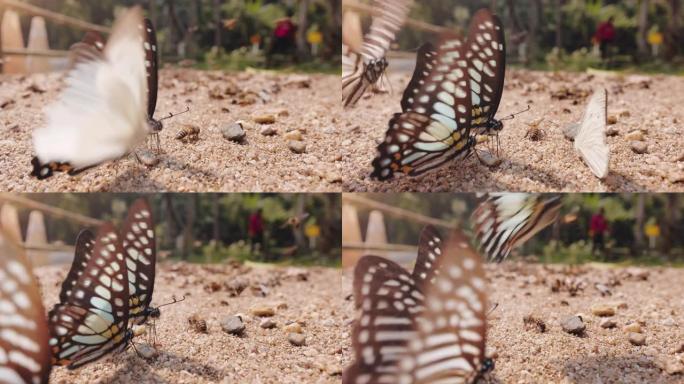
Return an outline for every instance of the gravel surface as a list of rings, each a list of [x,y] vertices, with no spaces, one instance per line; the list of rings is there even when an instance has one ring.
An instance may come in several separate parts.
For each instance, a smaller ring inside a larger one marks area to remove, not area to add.
[[[341,179],[338,147],[343,135],[335,128],[342,114],[339,98],[340,77],[333,75],[295,75],[247,71],[239,73],[213,72],[184,69],[165,69],[160,72],[160,85],[156,118],[190,108],[190,112],[165,121],[161,137],[163,153],[157,158],[147,156],[139,149],[143,164],[131,156],[104,164],[73,178],[63,174],[41,182],[29,177],[32,152],[32,130],[46,123],[42,108],[56,99],[63,86],[62,73],[21,76],[0,75],[0,174],[0,190],[37,192],[92,191],[121,191],[125,192],[160,191],[251,191],[339,191]],[[221,129],[239,120],[244,120],[245,139],[240,143],[225,139]],[[199,141],[184,143],[174,138],[187,123],[200,128]],[[285,134],[294,130],[300,131],[294,140]],[[255,120],[268,122],[274,118],[274,124],[257,124]],[[302,141],[292,146],[291,141]]]
[[[335,269],[319,268],[240,267],[225,265],[195,265],[179,263],[164,263],[158,266],[153,305],[172,301],[174,295],[179,298],[185,295],[187,300],[161,308],[161,319],[156,322],[157,342],[156,348],[150,348],[145,335],[134,339],[136,348],[145,358],[138,356],[132,349],[86,366],[76,371],[70,371],[62,367],[54,367],[50,382],[57,383],[337,383],[341,380],[341,347],[346,326],[339,318],[343,301],[340,291],[341,272]],[[59,286],[68,271],[68,267],[43,267],[36,271],[41,280],[46,309],[58,301]],[[239,315],[246,328],[240,337],[224,332],[222,323],[235,315]],[[306,345],[296,347],[288,338],[302,338],[294,335],[300,331]],[[260,310],[275,313],[272,317],[260,317],[253,314]],[[276,324],[272,329],[259,326],[265,318]],[[207,333],[202,333],[196,322],[206,321]],[[242,289],[240,296],[232,296]]]
[[[546,267],[529,264],[505,263],[501,265],[491,265],[487,268],[491,303],[498,303],[498,307],[489,315],[488,348],[495,359],[495,367],[486,382],[495,383],[684,383],[684,297],[681,283],[684,279],[684,270],[664,268],[611,268],[599,265],[570,268],[557,266]],[[561,329],[561,322],[575,315],[580,315],[586,329],[579,337]],[[351,295],[351,273],[345,273],[343,279],[343,294]],[[351,297],[345,303],[345,321],[354,317],[352,301]],[[345,366],[351,361],[350,342],[346,341],[343,361]],[[633,345],[631,338],[646,339],[643,346]],[[607,316],[603,307],[610,307],[615,313],[611,316]],[[613,329],[601,327],[602,320],[608,326],[615,322]],[[607,289],[611,294],[603,297],[600,291]],[[545,329],[542,333],[539,324],[544,324]]]
[[[403,177],[387,182],[371,180],[369,175],[372,170],[371,161],[376,155],[377,142],[384,139],[388,122],[393,113],[400,111],[399,100],[411,75],[410,70],[389,74],[393,93],[373,95],[360,101],[356,108],[347,111],[342,124],[345,140],[343,144],[343,190],[348,191],[462,191],[467,192],[502,191],[580,191],[587,192],[624,191],[684,191],[684,109],[681,104],[684,94],[684,77],[631,75],[623,76],[595,73],[538,72],[526,70],[508,70],[498,118],[523,110],[530,104],[531,110],[505,122],[501,136],[501,165],[489,168],[474,157],[449,164],[438,170],[415,178]],[[596,178],[576,152],[571,141],[563,136],[563,127],[580,119],[592,90],[600,85],[608,90],[608,116],[616,118],[616,124],[607,126],[613,135],[606,138],[611,151],[610,174],[604,182]],[[543,133],[537,141],[525,137],[530,126],[544,118],[538,126]],[[646,153],[636,154],[644,148]]]

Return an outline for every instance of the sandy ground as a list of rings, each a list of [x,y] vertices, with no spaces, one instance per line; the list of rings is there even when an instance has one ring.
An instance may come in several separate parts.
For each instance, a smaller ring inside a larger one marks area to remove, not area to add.
[[[187,296],[185,301],[161,308],[161,319],[156,322],[157,339],[156,356],[146,359],[137,355],[133,349],[72,371],[62,367],[54,367],[50,382],[58,383],[338,383],[341,379],[342,332],[346,327],[340,319],[343,301],[340,290],[341,271],[332,269],[320,268],[301,269],[232,267],[225,265],[202,266],[174,263],[158,265],[153,305],[171,301],[173,296]],[[37,272],[43,288],[44,300],[48,309],[58,300],[59,287],[67,272],[67,267],[42,267]],[[244,313],[246,329],[242,337],[231,335],[223,331],[220,322],[223,318]],[[265,305],[276,309],[272,318],[278,328],[262,329],[259,324],[262,318],[251,315],[252,307]],[[299,322],[306,339],[305,346],[291,346],[284,328],[288,322]],[[200,333],[188,324],[188,318],[196,314],[207,323],[208,333]],[[233,298],[227,288],[246,284],[246,289],[238,296]],[[134,339],[138,349],[145,348],[147,336]]]
[[[543,267],[538,265],[505,263],[497,266],[488,266],[488,278],[491,292],[490,301],[499,305],[489,316],[488,347],[495,356],[495,367],[486,382],[495,383],[684,383],[684,373],[667,373],[665,366],[678,367],[683,371],[684,347],[684,287],[684,270],[661,268],[628,268],[584,267],[571,269],[566,267]],[[583,336],[574,336],[562,330],[560,322],[567,317],[581,314],[587,329]],[[592,305],[607,305],[617,310],[614,316],[604,317],[615,321],[616,328],[606,329],[600,326],[601,317],[592,314]],[[645,346],[636,346],[631,344],[623,327],[630,322],[639,322],[646,339]],[[345,273],[343,279],[343,293],[347,295],[345,321],[350,324],[353,315],[353,301],[351,297],[351,273]],[[546,329],[542,334],[534,327],[526,328],[522,319],[530,315],[544,322]],[[611,295],[604,297],[594,285],[598,283],[607,286]],[[579,287],[572,297],[568,287]],[[349,354],[345,352],[344,366],[350,362]],[[344,348],[349,351],[351,343],[347,341]],[[553,286],[560,288],[555,293]]]
[[[523,110],[530,104],[531,110],[505,122],[501,136],[501,164],[492,168],[485,166],[475,157],[448,165],[438,170],[415,178],[403,177],[387,182],[370,180],[371,162],[376,155],[377,142],[383,140],[390,117],[401,109],[399,103],[403,91],[411,76],[412,66],[403,71],[396,70],[390,74],[393,93],[372,95],[347,112],[342,123],[345,140],[343,144],[343,174],[345,191],[452,191],[477,192],[506,190],[511,191],[684,191],[684,109],[681,104],[684,94],[684,78],[667,76],[620,76],[597,74],[536,72],[525,70],[508,70],[498,118]],[[617,123],[608,127],[616,134],[606,139],[611,151],[610,174],[603,183],[595,177],[576,152],[571,141],[565,138],[562,132],[564,125],[580,119],[593,87],[606,86],[609,97],[608,114],[617,118]],[[539,127],[545,133],[538,142],[525,137],[531,123],[543,119]],[[632,148],[633,135],[639,136],[647,146],[647,154],[636,154]]]
[[[188,69],[167,69],[160,72],[160,86],[156,118],[190,108],[190,112],[166,121],[161,136],[163,152],[158,158],[159,164],[149,166],[139,163],[131,156],[90,170],[77,177],[62,175],[40,182],[29,177],[32,152],[31,136],[34,129],[46,123],[42,108],[55,100],[63,86],[62,74],[15,76],[0,75],[0,174],[0,190],[37,192],[88,191],[120,191],[124,192],[161,191],[250,191],[339,191],[341,187],[339,153],[338,146],[343,134],[334,128],[341,117],[339,75],[294,75],[246,72],[241,73],[205,72]],[[240,120],[247,121],[246,138],[241,145],[222,137],[221,127]],[[184,124],[193,124],[200,128],[199,142],[184,144],[174,138]],[[289,149],[286,133],[298,129],[307,152],[298,155]],[[261,134],[262,126],[253,122],[254,116],[275,114],[274,135],[268,136]]]

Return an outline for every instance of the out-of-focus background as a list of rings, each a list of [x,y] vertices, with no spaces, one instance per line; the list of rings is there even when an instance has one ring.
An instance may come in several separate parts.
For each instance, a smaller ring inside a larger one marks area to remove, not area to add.
[[[340,197],[335,194],[151,194],[146,196],[153,210],[159,261],[170,260],[204,263],[218,263],[230,260],[278,263],[286,265],[339,265],[341,233],[340,226]],[[0,221],[3,231],[22,241],[34,266],[70,263],[73,257],[73,244],[80,230],[86,228],[96,231],[97,226],[106,221],[121,225],[130,204],[141,195],[131,194],[0,194]]]
[[[547,263],[578,264],[590,262],[607,262],[623,264],[668,265],[684,266],[684,240],[681,235],[684,231],[684,196],[680,194],[563,194],[560,219],[552,225],[535,236],[514,253],[510,258]],[[475,194],[450,194],[444,193],[422,194],[343,194],[343,264],[350,267],[362,254],[374,254],[387,257],[406,265],[411,265],[415,259],[420,232],[426,224],[435,225],[445,237],[452,228],[472,229],[470,216],[480,200]],[[594,244],[594,236],[599,229],[603,234],[604,245]],[[602,217],[606,225],[603,229],[596,227],[598,216]]]
[[[5,73],[39,72],[67,67],[66,50],[75,42],[79,41],[87,29],[107,34],[116,14],[125,7],[140,5],[156,26],[162,63],[178,63],[191,67],[240,70],[248,67],[289,69],[317,72],[339,72],[341,45],[341,5],[339,0],[291,0],[279,1],[257,0],[112,0],[90,1],[54,0],[1,0],[0,5],[0,53]]]

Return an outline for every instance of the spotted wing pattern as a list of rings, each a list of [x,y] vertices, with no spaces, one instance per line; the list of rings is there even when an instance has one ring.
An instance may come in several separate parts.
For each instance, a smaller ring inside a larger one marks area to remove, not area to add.
[[[494,117],[499,107],[504,85],[506,58],[504,29],[500,19],[487,9],[482,9],[476,13],[471,22],[467,41],[468,75],[470,82],[470,86],[472,106],[472,118],[471,125],[473,132],[479,134],[490,133],[492,127],[500,127],[500,122],[494,121]]]
[[[150,306],[154,287],[156,258],[156,245],[154,231],[154,224],[150,207],[145,199],[139,199],[132,205],[124,222],[121,233],[122,245],[126,259],[128,287],[130,299],[129,301],[131,324],[140,324],[144,323],[152,310]]]
[[[479,256],[469,247],[464,234],[455,232],[446,245],[433,227],[426,227],[421,236],[418,259],[412,275],[391,261],[375,256],[365,256],[356,266],[354,277],[354,294],[356,307],[360,312],[352,331],[352,343],[356,359],[343,375],[343,383],[419,383],[440,382],[473,383],[485,369],[492,368],[485,356],[486,306],[484,273]]]
[[[145,52],[145,60],[147,83],[147,99],[148,107],[147,111],[149,120],[153,118],[156,109],[158,88],[158,47],[155,27],[149,18],[145,18],[143,23],[144,33],[144,40],[143,44]]]
[[[396,172],[415,176],[439,167],[451,160],[468,155],[474,143],[474,139],[469,136],[470,116],[470,93],[466,75],[467,63],[464,52],[462,39],[456,36],[445,36],[439,46],[435,65],[425,64],[432,67],[428,75],[417,81],[419,87],[405,90],[404,105],[407,112],[395,115],[390,121],[384,141],[378,146],[379,156],[374,159],[372,177],[381,180],[391,179]]]
[[[387,65],[385,55],[399,30],[403,24],[413,4],[413,0],[375,0],[374,5],[375,15],[369,33],[364,37],[361,52],[354,52],[346,44],[343,48],[343,67],[348,69],[343,70],[343,103],[345,107],[354,105],[361,97],[367,88],[381,77]]]
[[[7,383],[47,383],[51,372],[50,351],[48,344],[49,334],[44,311],[38,286],[24,254],[0,234],[0,382]]]
[[[49,343],[52,350],[53,364],[67,367],[74,369],[101,358],[109,353],[124,347],[132,337],[132,333],[128,328],[129,306],[128,302],[129,296],[126,272],[126,261],[119,236],[112,225],[107,223],[98,230],[91,257],[82,273],[73,286],[71,294],[65,302],[57,303],[48,315],[51,338]]]
[[[416,334],[408,343],[408,353],[399,361],[400,376],[401,382],[422,383],[475,383],[484,371],[491,368],[485,354],[486,330],[486,284],[483,265],[480,256],[471,248],[465,235],[459,231],[454,231],[442,249],[442,255],[435,260],[434,269],[439,272],[431,283],[426,285],[424,291],[424,309],[414,323]]]
[[[401,103],[402,108],[402,112],[406,112],[410,111],[413,103],[411,102],[412,98],[424,83],[431,71],[437,63],[437,52],[435,47],[430,43],[424,43],[419,49],[417,53],[416,66],[411,79],[404,92]]]
[[[520,193],[491,193],[486,195],[473,213],[473,219],[475,235],[479,242],[480,248],[489,260],[501,262],[509,255],[512,249],[522,244],[543,229],[557,220],[561,206],[560,197],[552,195],[540,195]]]
[[[356,360],[343,374],[343,383],[365,383],[396,382],[398,370],[397,363],[408,352],[406,342],[415,336],[414,325],[415,317],[421,310],[421,303],[424,298],[416,286],[415,281],[408,272],[394,262],[375,256],[366,256],[359,260],[354,273],[354,293],[356,309],[361,312],[352,330],[352,344],[355,352]]]
[[[87,230],[82,230],[78,235],[76,241],[74,258],[69,273],[63,281],[59,297],[61,302],[66,302],[79,278],[82,274],[91,258],[95,239],[91,231]]]

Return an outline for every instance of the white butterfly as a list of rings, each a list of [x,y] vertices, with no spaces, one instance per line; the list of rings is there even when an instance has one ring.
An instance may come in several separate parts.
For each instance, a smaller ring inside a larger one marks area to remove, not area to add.
[[[49,177],[54,170],[66,170],[73,174],[104,162],[117,159],[128,153],[146,138],[150,130],[147,121],[145,53],[142,44],[143,34],[139,27],[143,22],[142,10],[136,7],[124,12],[116,21],[110,38],[101,56],[78,62],[66,79],[66,89],[57,101],[46,109],[48,125],[34,131],[33,140],[36,156],[32,162],[34,166],[33,175],[41,179]]]
[[[604,87],[594,93],[590,99],[582,118],[578,124],[578,128],[577,133],[574,139],[574,146],[590,169],[598,178],[603,179],[607,176],[609,169],[609,148],[606,142],[606,136],[607,92]]]

